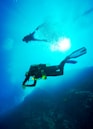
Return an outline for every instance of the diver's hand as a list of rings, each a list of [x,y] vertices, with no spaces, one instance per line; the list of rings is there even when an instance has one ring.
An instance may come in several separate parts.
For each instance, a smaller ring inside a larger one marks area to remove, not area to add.
[[[22,85],[22,88],[25,89],[26,89],[26,85]]]

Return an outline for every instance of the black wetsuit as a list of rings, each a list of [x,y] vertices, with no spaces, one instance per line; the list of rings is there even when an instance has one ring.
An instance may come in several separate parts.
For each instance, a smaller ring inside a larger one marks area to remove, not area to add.
[[[24,86],[27,81],[28,81],[31,76],[33,77],[33,75],[35,79],[33,84],[29,85],[25,85],[27,86],[30,87],[31,86],[35,86],[37,81],[36,80],[43,77],[41,76],[44,75],[47,77],[48,76],[56,76],[63,75],[64,71],[64,66],[67,60],[67,58],[63,60],[59,65],[51,66],[46,66],[46,64],[40,64],[35,66],[31,66],[28,72],[28,76],[27,74],[26,77],[24,81],[23,80],[23,84]]]

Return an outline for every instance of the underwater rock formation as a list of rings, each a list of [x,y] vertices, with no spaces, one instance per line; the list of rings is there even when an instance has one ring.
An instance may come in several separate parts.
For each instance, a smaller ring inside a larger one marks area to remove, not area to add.
[[[78,76],[78,79],[73,82],[72,83],[72,79],[68,87],[68,82],[64,88],[61,87],[61,83],[58,87],[59,89],[50,93],[46,92],[46,91],[36,87],[36,88],[31,95],[27,96],[22,104],[21,104],[14,110],[10,113],[2,117],[2,118],[0,121],[0,129],[93,129],[93,78],[93,68],[91,67],[92,68],[88,68],[81,71]],[[84,74],[86,76],[81,76]]]

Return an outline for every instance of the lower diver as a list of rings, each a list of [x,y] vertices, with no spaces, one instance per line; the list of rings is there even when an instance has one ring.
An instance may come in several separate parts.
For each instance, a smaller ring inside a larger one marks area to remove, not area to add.
[[[64,65],[67,63],[73,63],[73,64],[77,63],[77,61],[71,60],[69,59],[74,58],[76,58],[85,54],[86,54],[87,51],[85,47],[83,47],[73,52],[63,60],[60,64],[52,66],[48,66],[45,64],[31,65],[29,70],[30,71],[26,72],[25,76],[26,76],[22,84],[23,87],[34,87],[36,84],[38,79],[47,79],[48,76],[55,76],[64,75]],[[29,80],[31,76],[32,76],[32,77],[34,81],[34,83],[32,84],[26,84],[27,80],[28,82]]]

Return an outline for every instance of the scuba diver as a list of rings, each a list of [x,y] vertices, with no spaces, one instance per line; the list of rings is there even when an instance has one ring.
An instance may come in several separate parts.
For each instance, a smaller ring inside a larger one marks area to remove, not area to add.
[[[38,29],[39,31],[39,28],[44,24],[39,25],[31,34],[25,36],[22,40],[23,41],[27,43],[30,41],[40,41],[49,42],[47,40],[43,39],[38,39],[34,37],[35,34]]]
[[[83,47],[73,52],[63,60],[60,64],[53,66],[48,66],[45,64],[31,65],[29,70],[30,71],[26,72],[25,77],[26,75],[25,79],[22,84],[23,88],[28,87],[32,87],[36,85],[38,79],[47,79],[48,76],[56,76],[63,75],[64,73],[64,65],[67,63],[73,63],[73,64],[77,63],[77,61],[71,60],[69,59],[74,58],[76,58],[82,55],[86,54],[87,51],[85,47]],[[32,75],[33,81],[34,79],[34,83],[30,85],[31,84],[26,84],[27,80],[28,82],[29,80]]]

